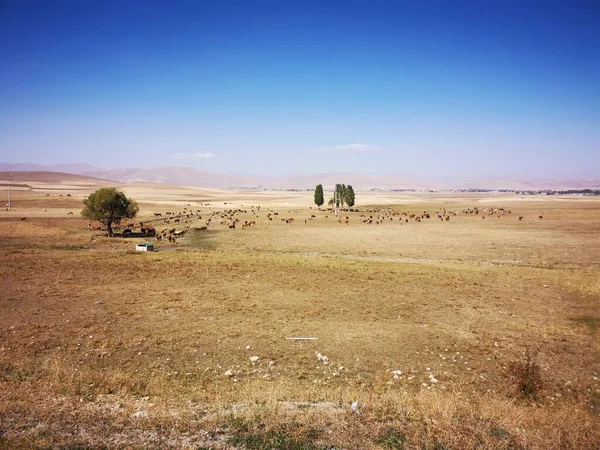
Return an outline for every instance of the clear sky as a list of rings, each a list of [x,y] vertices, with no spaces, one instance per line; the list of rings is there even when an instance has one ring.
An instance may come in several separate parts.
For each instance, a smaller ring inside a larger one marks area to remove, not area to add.
[[[539,176],[600,174],[600,2],[593,0],[571,1],[375,1],[230,1],[226,0],[168,1],[54,1],[0,0],[0,161],[42,163],[85,162],[103,167],[182,165],[217,172],[300,174],[334,172],[452,175],[503,174]]]

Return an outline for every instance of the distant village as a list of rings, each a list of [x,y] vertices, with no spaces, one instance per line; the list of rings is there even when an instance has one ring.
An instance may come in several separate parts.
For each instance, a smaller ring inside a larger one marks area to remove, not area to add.
[[[427,189],[405,188],[393,188],[387,189],[374,187],[367,190],[371,192],[408,192],[451,193],[503,193],[519,195],[554,195],[587,196],[600,196],[600,190],[586,189],[580,189],[558,190],[551,189],[531,190],[497,189],[480,189],[476,188],[458,189]],[[227,189],[232,190],[254,190],[271,191],[298,192],[313,191],[313,188],[267,188],[263,186],[251,187],[236,187],[232,186]]]

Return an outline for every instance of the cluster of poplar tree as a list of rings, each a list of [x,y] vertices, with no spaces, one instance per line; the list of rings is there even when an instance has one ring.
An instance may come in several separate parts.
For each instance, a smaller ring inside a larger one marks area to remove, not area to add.
[[[336,208],[336,213],[339,208],[343,209],[345,205],[350,208],[355,205],[355,195],[352,185],[336,184],[333,194],[328,203],[330,205]],[[316,186],[314,194],[314,201],[317,206],[320,207],[324,204],[324,197],[323,186],[320,184]]]

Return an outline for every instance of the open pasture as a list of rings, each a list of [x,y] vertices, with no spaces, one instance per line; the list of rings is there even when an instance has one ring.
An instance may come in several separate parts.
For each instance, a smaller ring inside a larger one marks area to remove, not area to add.
[[[204,448],[600,448],[600,201],[591,197],[524,197],[517,195],[357,192],[357,212],[342,212],[340,217],[312,205],[312,192],[223,191],[138,184],[122,186],[126,194],[140,202],[140,214],[133,222],[153,225],[160,236],[163,230],[184,231],[173,240],[156,240],[157,252],[143,254],[132,251],[139,239],[117,237],[110,239],[79,216],[86,190],[15,190],[12,211],[0,211],[0,448],[58,447],[67,445],[145,448],[183,447]],[[528,397],[518,396],[519,370],[528,351],[543,383]],[[295,341],[289,337],[313,337],[317,340]]]

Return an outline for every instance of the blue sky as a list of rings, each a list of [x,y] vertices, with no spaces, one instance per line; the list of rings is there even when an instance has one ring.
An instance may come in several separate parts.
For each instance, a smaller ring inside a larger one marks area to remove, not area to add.
[[[44,163],[84,162],[104,167],[183,165],[216,172],[299,174],[328,172],[387,173],[440,176],[451,175],[587,176],[600,173],[600,2],[592,0],[555,2],[501,1],[328,2],[296,1],[149,1],[89,2],[2,0],[0,4],[0,161]]]

